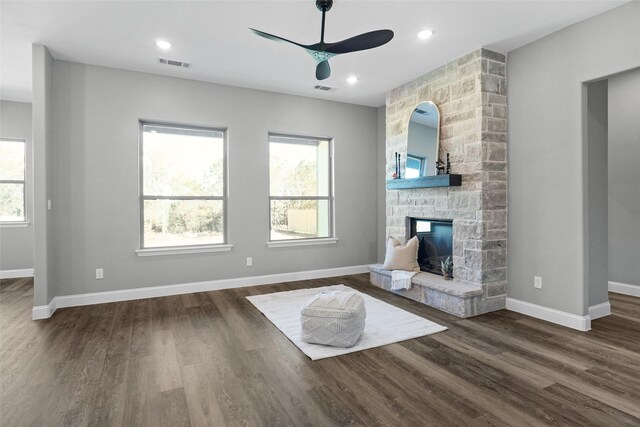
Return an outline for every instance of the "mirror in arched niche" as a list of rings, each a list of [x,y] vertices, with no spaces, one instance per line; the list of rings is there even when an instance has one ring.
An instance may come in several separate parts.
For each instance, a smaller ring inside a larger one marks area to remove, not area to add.
[[[407,149],[405,174],[404,178],[415,178],[436,175],[437,173],[436,164],[439,158],[439,141],[440,115],[437,107],[432,101],[426,101],[419,104],[412,113],[408,124]]]

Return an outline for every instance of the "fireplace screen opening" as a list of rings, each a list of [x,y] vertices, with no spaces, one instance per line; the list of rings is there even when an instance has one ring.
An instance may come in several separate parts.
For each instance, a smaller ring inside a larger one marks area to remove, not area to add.
[[[409,218],[409,225],[410,237],[417,236],[419,242],[418,257],[418,263],[422,271],[430,272],[436,274],[441,275],[441,262],[452,255],[452,221],[448,220],[435,220],[415,218]]]

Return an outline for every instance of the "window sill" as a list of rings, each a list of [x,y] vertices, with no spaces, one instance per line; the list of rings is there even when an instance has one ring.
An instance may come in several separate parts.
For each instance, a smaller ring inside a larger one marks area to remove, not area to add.
[[[30,223],[28,222],[22,221],[19,221],[15,222],[0,222],[0,228],[13,228],[28,227]]]
[[[292,240],[274,241],[270,241],[266,243],[269,248],[287,247],[306,246],[324,245],[331,244],[336,244],[339,239],[337,238],[319,238],[315,239],[308,239]]]
[[[177,255],[188,254],[203,253],[226,252],[230,252],[234,245],[229,244],[220,244],[218,245],[209,245],[185,247],[148,248],[136,250],[136,254],[141,257],[156,256]]]

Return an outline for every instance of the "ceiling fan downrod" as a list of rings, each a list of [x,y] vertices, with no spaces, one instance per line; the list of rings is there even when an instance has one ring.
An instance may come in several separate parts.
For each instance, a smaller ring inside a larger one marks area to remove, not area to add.
[[[316,6],[318,10],[322,12],[321,34],[321,38],[320,43],[324,43],[325,23],[325,18],[326,12],[330,10],[333,4],[333,0],[316,0]]]

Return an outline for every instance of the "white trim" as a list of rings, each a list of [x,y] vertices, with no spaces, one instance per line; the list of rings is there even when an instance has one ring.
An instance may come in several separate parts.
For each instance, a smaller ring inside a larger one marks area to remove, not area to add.
[[[277,241],[270,241],[265,244],[270,248],[285,247],[308,246],[317,245],[336,244],[339,239],[337,238],[314,238],[312,239],[289,240]]]
[[[28,227],[30,223],[27,221],[8,221],[6,222],[0,222],[0,228],[17,228]]]
[[[640,297],[640,286],[610,281],[608,283],[608,288],[609,292],[619,293],[622,294],[632,296]]]
[[[591,306],[590,306],[588,310],[592,321],[593,320],[603,317],[611,315],[611,307],[609,302],[605,302],[607,303],[603,303]]]
[[[57,299],[54,297],[49,304],[45,305],[38,306],[34,306],[32,310],[32,320],[38,320],[50,318],[57,309]]]
[[[138,256],[155,256],[176,255],[200,253],[225,252],[231,251],[234,245],[228,244],[219,244],[217,245],[187,246],[183,247],[173,247],[151,248],[140,249],[135,251]]]
[[[60,296],[56,296],[48,306],[36,306],[33,310],[33,319],[39,319],[50,317],[57,308],[70,307],[141,299],[210,291],[233,288],[272,284],[286,282],[357,274],[370,272],[367,264],[355,266],[306,271],[218,280],[171,285],[147,287],[121,290]]]
[[[28,277],[34,277],[34,269],[32,268],[31,269],[27,269],[5,270],[0,270],[0,279],[8,279]]]
[[[582,331],[587,331],[591,329],[591,318],[589,315],[585,316],[581,316],[542,306],[510,298],[506,298],[506,309],[557,324]]]

